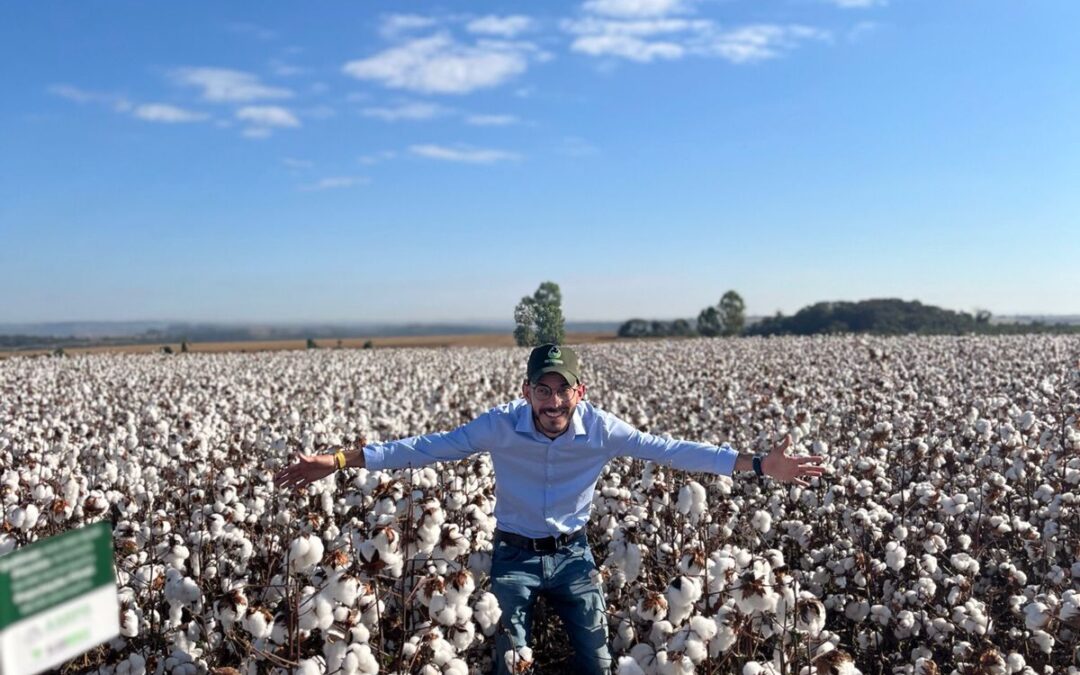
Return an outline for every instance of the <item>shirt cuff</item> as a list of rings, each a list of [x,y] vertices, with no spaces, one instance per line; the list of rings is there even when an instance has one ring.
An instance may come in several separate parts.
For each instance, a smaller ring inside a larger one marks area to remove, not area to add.
[[[715,460],[715,473],[728,476],[733,475],[735,468],[738,452],[725,443],[717,448],[717,452]]]
[[[369,445],[362,449],[366,469],[373,471],[382,470],[385,462],[384,451],[380,448]]]

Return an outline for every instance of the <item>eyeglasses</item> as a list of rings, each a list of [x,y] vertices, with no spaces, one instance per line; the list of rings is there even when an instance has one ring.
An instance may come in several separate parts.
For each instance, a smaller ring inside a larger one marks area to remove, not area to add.
[[[547,385],[540,384],[532,386],[533,393],[537,400],[542,401],[546,401],[550,399],[554,396],[558,396],[561,400],[569,400],[578,390],[577,386],[564,385],[557,390],[553,390]]]

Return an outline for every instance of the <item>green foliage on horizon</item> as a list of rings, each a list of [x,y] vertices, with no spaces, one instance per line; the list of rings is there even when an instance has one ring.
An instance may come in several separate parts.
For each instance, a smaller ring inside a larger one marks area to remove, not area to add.
[[[792,316],[777,315],[763,320],[749,327],[746,333],[750,335],[800,335],[865,333],[883,335],[922,334],[947,334],[955,335],[971,333],[992,334],[1017,334],[1047,332],[1080,333],[1080,327],[1063,324],[991,324],[989,311],[981,310],[975,315],[923,304],[918,301],[906,301],[898,299],[872,299],[855,302],[821,302],[805,307]]]
[[[561,291],[556,283],[548,281],[541,284],[532,296],[524,296],[514,310],[515,329],[514,336],[516,345],[531,347],[547,343],[561,344],[565,339],[565,322],[561,307]]]

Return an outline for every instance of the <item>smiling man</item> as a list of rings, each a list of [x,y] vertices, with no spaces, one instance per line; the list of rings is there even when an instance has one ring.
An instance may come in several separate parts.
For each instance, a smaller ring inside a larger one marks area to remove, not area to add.
[[[652,461],[678,469],[729,475],[736,471],[749,471],[805,486],[807,477],[822,475],[821,457],[792,457],[785,454],[791,439],[787,438],[766,455],[741,454],[728,447],[664,438],[645,433],[584,400],[586,392],[576,353],[569,347],[546,343],[530,352],[521,398],[492,409],[455,430],[371,445],[334,455],[304,456],[276,476],[278,485],[298,488],[344,467],[366,467],[371,470],[419,467],[433,462],[459,460],[481,451],[490,452],[495,474],[495,533],[491,572],[492,591],[502,607],[501,629],[496,639],[496,667],[500,673],[508,672],[508,661],[514,658],[511,648],[526,647],[531,636],[532,610],[541,594],[565,624],[575,652],[574,673],[609,673],[612,663],[607,642],[606,606],[601,589],[591,573],[597,568],[585,535],[596,481],[608,460],[622,455]]]

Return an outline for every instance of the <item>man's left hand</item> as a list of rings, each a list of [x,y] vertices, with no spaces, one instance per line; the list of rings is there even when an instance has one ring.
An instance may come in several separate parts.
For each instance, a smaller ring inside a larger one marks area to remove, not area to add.
[[[791,435],[786,435],[780,443],[774,446],[770,452],[763,458],[761,464],[762,472],[767,476],[786,482],[790,482],[805,487],[809,485],[807,478],[821,476],[825,470],[822,465],[825,458],[819,455],[805,456],[792,456],[786,454],[792,443]]]

